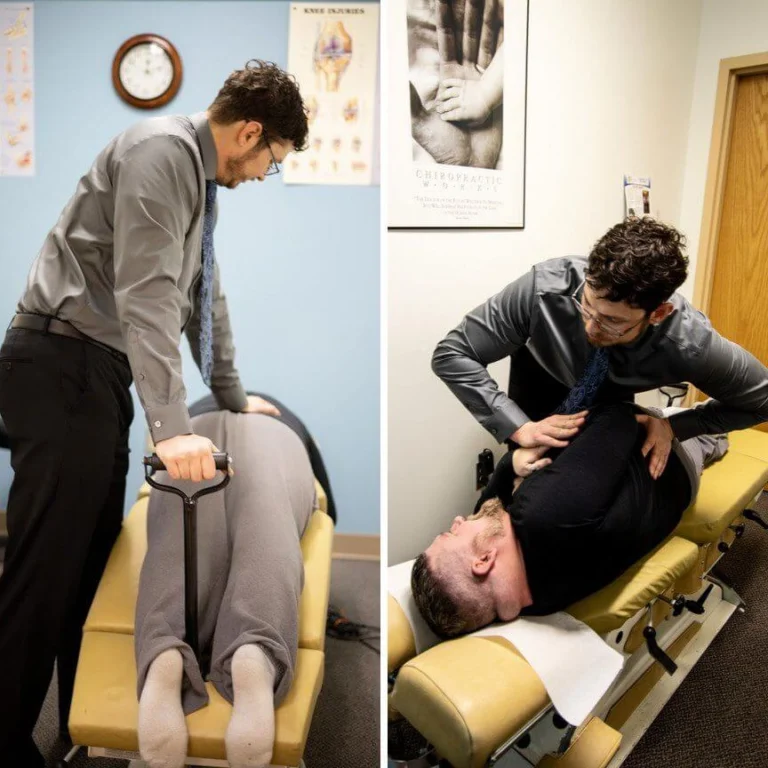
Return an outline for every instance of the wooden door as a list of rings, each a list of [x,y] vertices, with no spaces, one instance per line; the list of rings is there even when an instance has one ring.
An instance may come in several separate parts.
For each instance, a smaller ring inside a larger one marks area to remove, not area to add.
[[[741,76],[737,83],[732,118],[732,132],[726,174],[720,227],[715,259],[710,305],[708,314],[715,328],[723,335],[748,350],[764,364],[768,366],[768,73]],[[768,424],[758,427],[768,432]]]

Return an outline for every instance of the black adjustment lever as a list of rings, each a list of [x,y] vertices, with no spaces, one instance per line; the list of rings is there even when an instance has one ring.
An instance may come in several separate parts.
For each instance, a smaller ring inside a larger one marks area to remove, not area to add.
[[[686,600],[681,594],[671,599],[662,594],[658,598],[665,602],[673,608],[673,616],[675,617],[679,616],[686,607]]]
[[[650,653],[653,658],[658,661],[668,674],[673,675],[677,669],[676,663],[661,649],[656,640],[656,629],[648,624],[643,631],[643,635],[646,641]]]
[[[752,521],[756,523],[764,529],[768,530],[768,524],[762,519],[758,513],[750,509],[746,509],[742,513],[745,518]]]
[[[697,600],[685,600],[685,607],[691,612],[698,615],[703,614],[705,610],[704,605],[713,588],[713,584],[710,584],[707,588]]]
[[[734,530],[735,538],[738,539],[742,537],[745,531],[745,527],[746,527],[744,523],[740,523],[736,525],[730,525],[728,529]]]

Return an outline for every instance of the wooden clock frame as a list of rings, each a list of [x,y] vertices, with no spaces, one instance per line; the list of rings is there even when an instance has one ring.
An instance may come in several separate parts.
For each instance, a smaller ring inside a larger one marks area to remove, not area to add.
[[[120,47],[114,57],[112,68],[112,79],[115,90],[123,100],[132,106],[142,109],[151,109],[163,106],[172,100],[178,92],[181,84],[183,67],[179,53],[170,41],[158,35],[152,34],[139,34],[125,41]],[[136,98],[127,91],[120,80],[119,73],[120,65],[124,57],[130,50],[138,45],[148,43],[155,43],[170,55],[173,71],[173,77],[171,83],[164,93],[153,99],[148,100]]]

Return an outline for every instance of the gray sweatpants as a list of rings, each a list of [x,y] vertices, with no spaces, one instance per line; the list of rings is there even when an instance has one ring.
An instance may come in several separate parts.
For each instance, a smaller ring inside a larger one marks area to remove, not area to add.
[[[716,434],[714,435],[702,435],[680,442],[679,446],[681,450],[677,452],[688,474],[691,485],[691,497],[694,501],[698,492],[700,479],[703,469],[723,457],[730,445],[726,434]],[[647,409],[653,411],[659,411],[658,415],[666,417],[687,409],[680,407],[673,406],[662,409]]]
[[[204,414],[192,420],[194,432],[210,438],[219,450],[230,453],[235,473],[226,489],[198,499],[198,529],[199,642],[202,653],[210,653],[210,680],[226,701],[233,702],[231,663],[234,652],[243,644],[258,643],[275,665],[275,705],[279,704],[290,689],[296,664],[298,640],[298,607],[304,578],[300,539],[316,506],[314,480],[307,453],[298,436],[286,425],[266,415],[217,412]],[[178,647],[183,658],[182,704],[187,715],[209,702],[202,675],[190,647],[184,641],[184,563],[182,498],[153,488],[148,509],[148,549],[141,573],[136,615],[135,646],[140,698],[150,664],[162,651]],[[164,471],[156,475],[158,482],[176,486],[190,496],[202,486],[188,481],[172,481]],[[221,473],[207,485],[221,481]]]

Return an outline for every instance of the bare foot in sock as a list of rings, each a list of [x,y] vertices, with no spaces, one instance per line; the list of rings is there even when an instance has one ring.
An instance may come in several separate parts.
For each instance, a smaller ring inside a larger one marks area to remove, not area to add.
[[[234,696],[234,706],[225,739],[227,758],[232,768],[253,768],[269,765],[272,758],[275,728],[274,715],[274,696],[273,692],[275,672],[273,664],[258,645],[250,644],[239,647],[232,658],[232,677]]]
[[[149,667],[145,684],[140,698],[138,724],[139,750],[144,761],[152,768],[183,768],[187,750],[188,736],[181,700],[181,690],[183,666],[181,654],[178,649],[172,648],[158,655]]]

